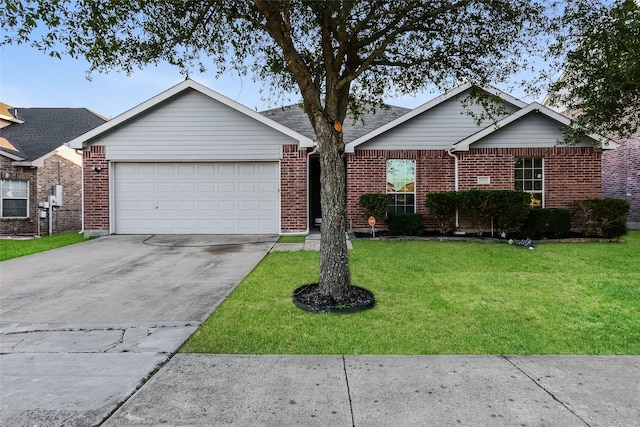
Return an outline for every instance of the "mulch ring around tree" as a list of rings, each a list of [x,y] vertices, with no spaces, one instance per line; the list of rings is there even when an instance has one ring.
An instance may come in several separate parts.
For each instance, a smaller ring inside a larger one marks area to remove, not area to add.
[[[375,303],[375,299],[373,293],[363,288],[356,286],[351,286],[351,289],[345,300],[337,302],[330,296],[324,295],[319,292],[317,283],[303,285],[293,292],[293,301],[296,306],[301,309],[309,312],[322,313],[340,313],[344,314],[360,312],[374,307]]]

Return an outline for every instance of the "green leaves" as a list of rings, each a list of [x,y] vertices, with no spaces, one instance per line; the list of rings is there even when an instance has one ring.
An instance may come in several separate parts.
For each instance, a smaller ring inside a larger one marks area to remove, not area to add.
[[[576,121],[579,129],[624,138],[636,132],[640,126],[640,33],[640,6],[633,0],[616,1],[612,3],[581,0],[573,0],[563,19],[570,29],[567,39],[562,41],[572,43],[572,48],[566,57],[566,65],[562,79],[551,87],[555,94],[555,103],[577,112]]]

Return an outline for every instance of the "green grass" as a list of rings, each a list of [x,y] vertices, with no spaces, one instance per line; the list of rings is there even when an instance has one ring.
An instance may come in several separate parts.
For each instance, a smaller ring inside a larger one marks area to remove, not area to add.
[[[6,260],[44,251],[77,243],[87,240],[82,235],[76,232],[71,232],[67,233],[63,233],[26,240],[20,240],[0,239],[0,261]]]
[[[281,252],[269,254],[260,264],[232,293],[183,347],[182,352],[273,354],[640,354],[640,231],[632,231],[624,237],[626,243],[542,243],[532,250],[501,244],[424,241],[355,241],[350,256],[353,283],[374,291],[378,303],[373,310],[349,315],[307,313],[296,308],[291,301],[292,290],[303,284],[317,281],[318,254],[313,252]]]
[[[306,236],[302,235],[303,236],[280,236],[278,240],[278,243],[305,243]]]

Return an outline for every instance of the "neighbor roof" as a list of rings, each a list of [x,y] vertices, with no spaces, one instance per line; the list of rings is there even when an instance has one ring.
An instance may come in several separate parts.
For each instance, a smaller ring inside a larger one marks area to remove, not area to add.
[[[342,127],[344,142],[348,143],[406,114],[411,109],[395,106],[387,106],[385,107],[379,107],[363,113],[362,118],[355,120],[347,115]],[[278,108],[262,111],[261,114],[315,141],[317,139],[313,128],[307,115],[299,104],[295,104]]]
[[[14,150],[5,145],[0,145],[0,153],[7,153],[18,157],[27,163],[40,158],[86,132],[104,123],[105,119],[85,108],[9,108],[8,114],[20,121],[0,129],[0,137],[10,143]]]

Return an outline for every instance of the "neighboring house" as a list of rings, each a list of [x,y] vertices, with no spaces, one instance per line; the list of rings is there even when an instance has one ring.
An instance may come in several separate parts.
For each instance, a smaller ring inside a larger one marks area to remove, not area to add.
[[[603,154],[603,184],[602,193],[603,197],[626,199],[630,204],[630,210],[627,220],[627,227],[634,229],[640,229],[640,130],[636,134],[625,140],[615,140],[620,145],[617,149],[609,151]]]
[[[304,233],[319,222],[319,161],[314,136],[305,114],[298,106],[269,110],[261,115],[191,80],[187,80],[70,142],[70,147],[84,150],[84,228],[86,234],[271,234]],[[505,107],[497,122],[485,119],[479,125],[468,110],[482,111],[475,105],[464,106],[473,86],[464,84],[414,110],[391,107],[342,124],[346,146],[348,219],[352,228],[368,228],[358,204],[361,193],[388,193],[391,212],[414,212],[425,214],[425,197],[430,192],[472,189],[524,189],[543,207],[565,207],[575,200],[599,196],[601,192],[601,150],[594,148],[594,140],[599,140],[605,150],[616,147],[611,141],[592,135],[578,147],[559,146],[563,128],[570,124],[567,118],[537,103],[527,104],[495,89],[488,90]],[[425,216],[426,226],[435,226],[435,222]]]
[[[13,108],[0,102],[0,234],[39,234],[48,232],[51,224],[51,232],[81,230],[82,218],[81,202],[82,196],[82,175],[81,155],[65,145],[68,141],[105,122],[105,119],[83,108]],[[40,209],[38,204],[49,201],[56,191],[57,185],[57,205],[49,209]]]

